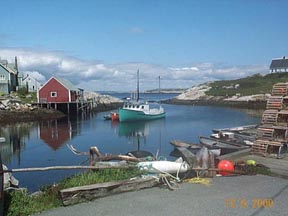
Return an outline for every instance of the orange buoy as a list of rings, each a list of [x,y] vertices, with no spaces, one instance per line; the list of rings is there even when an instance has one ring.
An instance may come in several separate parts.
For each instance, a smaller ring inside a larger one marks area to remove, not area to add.
[[[231,161],[227,160],[223,160],[219,162],[218,165],[218,169],[222,171],[219,171],[219,174],[223,175],[221,176],[226,176],[230,174],[234,171],[234,165]],[[229,172],[225,172],[225,170],[227,171]]]

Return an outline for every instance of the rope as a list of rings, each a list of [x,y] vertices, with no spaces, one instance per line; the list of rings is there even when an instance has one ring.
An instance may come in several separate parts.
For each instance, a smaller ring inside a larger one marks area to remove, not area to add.
[[[208,186],[210,186],[211,182],[211,180],[206,178],[201,178],[200,179],[199,174],[198,172],[200,171],[196,171],[197,176],[196,177],[184,180],[184,182],[188,183],[201,184]]]

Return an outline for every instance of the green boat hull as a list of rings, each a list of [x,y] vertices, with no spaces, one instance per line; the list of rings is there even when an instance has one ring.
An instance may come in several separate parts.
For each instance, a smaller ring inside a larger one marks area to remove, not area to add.
[[[129,110],[121,108],[119,110],[119,120],[120,122],[131,121],[138,121],[153,120],[166,117],[165,116],[165,112],[158,114],[146,114],[142,111]]]

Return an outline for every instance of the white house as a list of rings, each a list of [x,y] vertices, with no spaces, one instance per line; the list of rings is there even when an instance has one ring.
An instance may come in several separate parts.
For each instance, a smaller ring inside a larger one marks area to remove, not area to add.
[[[284,55],[284,57],[277,59],[273,59],[270,66],[270,73],[279,72],[288,72],[288,60]]]
[[[34,78],[30,76],[29,75],[28,73],[27,76],[25,78],[24,77],[22,81],[23,85],[26,85],[28,89],[28,92],[37,92],[41,86],[41,84]]]

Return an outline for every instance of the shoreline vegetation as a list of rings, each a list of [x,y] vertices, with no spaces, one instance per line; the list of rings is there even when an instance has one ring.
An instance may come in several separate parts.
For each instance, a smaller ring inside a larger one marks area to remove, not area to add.
[[[76,187],[92,184],[101,183],[112,181],[118,181],[140,176],[141,172],[137,169],[102,169],[94,171],[87,171],[83,173],[77,174],[71,177],[66,178],[54,185],[43,186],[40,191],[39,191],[30,195],[26,189],[6,191],[4,197],[4,215],[10,216],[15,215],[29,215],[36,214],[53,208],[62,207],[62,202],[59,196],[59,191],[67,188]]]

